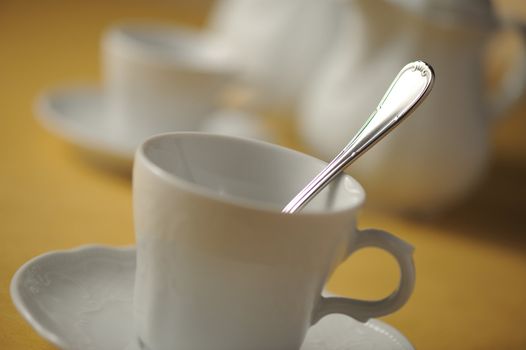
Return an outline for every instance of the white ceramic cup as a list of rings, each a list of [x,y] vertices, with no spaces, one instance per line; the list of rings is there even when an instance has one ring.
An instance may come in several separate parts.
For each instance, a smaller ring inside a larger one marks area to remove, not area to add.
[[[340,313],[362,320],[391,313],[405,304],[414,289],[413,247],[390,234],[376,229],[357,230],[356,215],[365,198],[364,190],[352,177],[344,175],[319,194],[303,211],[297,214],[282,214],[280,210],[326,163],[301,153],[278,146],[252,140],[201,133],[170,133],[153,137],[143,143],[136,153],[133,178],[134,214],[138,254],[134,312],[137,334],[144,349],[227,350],[268,350],[299,349],[309,327],[327,314]],[[338,297],[322,297],[321,292],[334,269],[355,251],[365,247],[378,247],[392,254],[398,261],[401,272],[400,286],[389,297],[378,301],[364,301]]]
[[[227,49],[200,32],[169,25],[138,23],[129,23],[112,26],[105,34],[102,41],[102,57],[104,72],[104,83],[106,112],[112,129],[138,139],[145,138],[157,133],[171,131],[198,130],[203,119],[216,108],[225,87],[236,75],[232,57]]]

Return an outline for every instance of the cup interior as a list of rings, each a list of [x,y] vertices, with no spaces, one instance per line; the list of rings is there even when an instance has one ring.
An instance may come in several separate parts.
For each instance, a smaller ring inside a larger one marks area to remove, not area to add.
[[[170,133],[156,136],[148,140],[139,148],[138,157],[144,157],[149,167],[153,167],[155,173],[189,190],[224,201],[278,212],[327,164],[323,161],[296,151],[264,142],[226,136],[201,133]],[[320,193],[303,209],[303,213],[350,210],[355,208],[363,202],[365,195],[359,183],[348,175],[344,174],[334,181]]]

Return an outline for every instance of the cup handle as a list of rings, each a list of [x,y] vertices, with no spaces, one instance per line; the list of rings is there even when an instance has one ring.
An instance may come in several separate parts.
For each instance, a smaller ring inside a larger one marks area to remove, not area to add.
[[[358,232],[356,240],[351,241],[348,257],[354,252],[365,247],[376,247],[385,250],[394,256],[398,263],[400,268],[400,282],[398,288],[390,295],[386,298],[374,301],[367,301],[341,297],[322,297],[314,312],[312,320],[312,324],[317,323],[320,319],[329,314],[337,313],[346,315],[363,322],[367,321],[369,318],[383,316],[394,312],[402,307],[408,300],[411,295],[414,288],[415,278],[415,270],[412,256],[414,249],[411,245],[389,233],[378,229],[367,229]]]

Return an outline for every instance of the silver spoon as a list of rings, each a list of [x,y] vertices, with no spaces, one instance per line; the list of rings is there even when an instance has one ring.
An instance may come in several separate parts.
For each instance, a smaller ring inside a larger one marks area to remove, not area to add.
[[[406,65],[397,75],[375,110],[355,136],[334,159],[295,196],[283,209],[282,213],[293,213],[300,210],[317,194],[334,179],[337,175],[377,142],[391,131],[404,119],[415,110],[429,93],[434,83],[434,73],[431,66],[421,61],[416,61]]]

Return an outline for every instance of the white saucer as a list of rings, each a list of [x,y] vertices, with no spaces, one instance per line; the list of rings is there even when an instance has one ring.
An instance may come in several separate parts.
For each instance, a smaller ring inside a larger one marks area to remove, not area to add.
[[[104,96],[101,88],[94,86],[84,85],[86,86],[71,86],[44,92],[37,101],[36,108],[37,119],[47,130],[72,144],[90,152],[116,159],[128,161],[132,160],[136,149],[144,139],[135,132],[123,130],[113,130],[114,126],[108,122],[104,106]],[[223,111],[219,110],[208,119],[203,125],[201,131],[259,139],[269,142],[275,141],[269,130],[261,122],[258,118],[233,111],[227,110]]]
[[[132,304],[135,267],[135,248],[114,248],[99,246],[85,246],[73,250],[47,253],[31,260],[22,266],[16,273],[11,283],[11,295],[17,309],[40,335],[61,349],[94,350],[139,350],[134,334],[132,318]],[[410,350],[414,349],[407,339],[394,328],[378,320],[371,320],[364,324],[347,317],[339,315],[331,315],[326,317],[310,329],[301,350],[344,350],[371,349]]]
[[[121,130],[117,132],[111,128],[105,115],[104,106],[104,97],[100,87],[86,85],[66,87],[45,92],[37,99],[36,110],[37,120],[49,131],[57,135],[72,144],[86,150],[121,159],[129,160],[133,159],[134,151],[142,140],[127,134]]]

